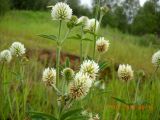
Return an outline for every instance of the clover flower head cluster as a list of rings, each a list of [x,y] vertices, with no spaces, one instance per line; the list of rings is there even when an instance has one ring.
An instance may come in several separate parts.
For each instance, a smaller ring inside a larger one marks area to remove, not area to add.
[[[98,72],[99,70],[99,65],[95,62],[92,60],[87,60],[83,61],[83,63],[81,65],[80,70],[83,74],[87,74],[92,80],[95,80]]]
[[[88,75],[84,74],[80,72],[76,74],[74,80],[70,83],[69,88],[69,95],[72,99],[79,100],[85,97],[88,93],[92,84],[92,82]]]
[[[131,66],[127,64],[127,65],[122,64],[124,65],[119,65],[118,72],[118,77],[122,80],[128,82],[126,81],[132,80],[134,75],[133,76],[133,71]]]
[[[9,63],[11,61],[12,57],[11,52],[8,50],[4,50],[0,52],[0,60],[1,62],[5,62]]]
[[[88,23],[89,18],[85,16],[81,16],[78,20],[77,24],[78,22],[78,24],[82,24],[83,27],[87,25]]]
[[[19,42],[16,42],[12,43],[12,44],[10,48],[11,54],[14,56],[18,56],[16,57],[21,56],[24,54],[25,54],[26,50],[23,44]]]
[[[98,31],[99,26],[99,22],[93,18],[91,20],[90,18],[84,28],[84,30],[86,30],[93,33]]]
[[[42,78],[43,82],[46,82],[44,83],[48,86],[52,86],[56,84],[56,70],[53,68],[46,68],[43,72]]]
[[[68,6],[70,5],[66,5],[68,4],[62,2],[58,2],[55,6],[53,6],[51,11],[51,15],[54,21],[55,20],[67,20],[71,19],[72,15],[72,9]]]
[[[96,42],[96,48],[99,53],[104,53],[108,51],[110,43],[109,44],[109,40],[105,40],[105,38],[104,37],[100,37]]]
[[[152,59],[152,63],[155,65],[153,66],[159,67],[160,65],[160,50],[158,51],[157,52],[153,54]]]

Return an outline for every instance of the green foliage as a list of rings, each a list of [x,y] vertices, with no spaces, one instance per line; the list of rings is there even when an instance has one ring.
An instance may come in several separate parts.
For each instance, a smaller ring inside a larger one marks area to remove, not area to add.
[[[103,21],[102,19],[102,24],[105,28],[106,25],[108,25],[112,27],[117,28],[122,31],[124,32],[127,31],[128,27],[127,29],[128,26],[126,25],[128,25],[127,20],[127,18],[124,12],[124,9],[121,7],[115,7],[117,8],[113,11],[110,11],[105,15]]]
[[[63,1],[61,2],[64,2],[64,0],[11,0],[12,7],[13,9],[26,10],[47,10],[47,6],[51,5],[55,5],[55,3]],[[90,12],[89,8],[85,7],[80,5],[80,0],[71,0],[67,1],[67,5],[68,3],[69,5],[72,9],[73,10],[73,14],[79,16],[85,15],[86,16],[91,16],[91,10]],[[3,3],[5,3],[10,0],[2,0],[0,0],[5,2]],[[2,3],[2,2],[1,3],[3,6],[1,7],[5,7]]]
[[[54,35],[38,35],[41,37],[55,41],[57,41],[57,37]]]
[[[51,2],[51,0],[15,0],[11,0],[12,6],[13,9],[17,9],[30,10],[46,10],[48,5],[50,4],[48,3],[52,3],[52,4],[55,3],[55,0],[52,0],[53,1]]]
[[[76,120],[74,119],[79,120],[83,120],[87,117],[83,116],[82,115],[81,113],[83,109],[79,108],[77,109],[70,110],[65,112],[61,115],[60,120]]]
[[[131,31],[132,33],[140,35],[148,33],[156,33],[158,29],[158,22],[159,22],[156,10],[156,7],[154,3],[149,1],[148,2],[147,1],[141,9],[140,7],[140,9],[137,15],[136,15],[132,25],[131,26]]]
[[[45,113],[35,112],[29,112],[29,114],[32,119],[33,120],[58,120],[53,116]]]
[[[10,8],[10,0],[0,0],[0,16],[4,15]]]

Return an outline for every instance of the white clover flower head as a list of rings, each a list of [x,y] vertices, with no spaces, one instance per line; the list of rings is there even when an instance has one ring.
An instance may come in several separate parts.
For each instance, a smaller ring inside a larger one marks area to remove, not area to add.
[[[160,65],[160,50],[158,51],[157,52],[153,54],[152,59],[152,63],[153,63],[155,67],[159,67]]]
[[[87,74],[92,80],[95,80],[98,72],[99,70],[99,65],[95,62],[92,60],[87,60],[83,61],[83,63],[81,65],[80,70],[83,74]]]
[[[54,21],[55,20],[67,20],[71,19],[72,15],[72,9],[68,6],[70,5],[66,5],[68,4],[62,2],[58,2],[55,6],[53,6],[51,11],[51,15]]]
[[[95,32],[97,32],[99,27],[99,22],[93,18],[93,19],[88,20],[87,24],[85,25],[84,30],[87,30],[94,33]]]
[[[77,24],[78,22],[78,24],[82,24],[82,26],[88,25],[87,24],[89,19],[87,19],[89,18],[85,16],[81,16],[78,20]]]
[[[0,52],[0,60],[1,62],[5,62],[9,63],[11,61],[12,57],[11,52],[8,50],[4,50]]]
[[[56,70],[53,68],[47,68],[43,71],[42,80],[47,86],[51,86],[56,85]]]
[[[104,37],[100,37],[96,42],[96,48],[99,53],[104,53],[108,51],[110,43],[109,44],[109,40],[105,40],[105,38]]]
[[[121,64],[123,65],[119,65],[118,71],[118,75],[119,79],[127,82],[127,81],[132,80],[134,75],[133,72],[131,65],[126,64],[128,65]]]
[[[64,68],[62,72],[62,76],[63,76],[65,80],[69,81],[73,79],[74,73],[73,69],[69,68]]]
[[[25,54],[26,50],[23,44],[19,42],[16,42],[12,43],[12,44],[10,48],[11,54],[18,57],[19,56],[23,56],[21,55]]]
[[[80,72],[76,74],[74,80],[70,83],[69,88],[69,94],[72,99],[77,100],[83,99],[88,93],[92,84],[92,82],[88,75],[84,74]]]

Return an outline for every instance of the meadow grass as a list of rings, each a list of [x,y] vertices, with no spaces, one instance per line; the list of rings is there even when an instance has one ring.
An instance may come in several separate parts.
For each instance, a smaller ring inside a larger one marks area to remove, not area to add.
[[[87,98],[82,101],[82,103],[75,103],[75,105],[80,107],[83,103],[83,107],[94,113],[99,113],[103,120],[118,120],[117,115],[119,115],[121,120],[156,120],[160,119],[159,113],[160,111],[160,90],[159,92],[160,85],[160,81],[159,71],[152,76],[155,69],[151,63],[151,59],[152,55],[157,49],[152,46],[141,46],[137,43],[140,37],[124,34],[115,29],[108,28],[104,28],[99,32],[108,39],[109,39],[111,44],[108,52],[101,57],[101,61],[102,60],[110,61],[112,65],[117,64],[125,63],[131,64],[135,72],[142,69],[145,73],[145,80],[140,85],[137,98],[139,102],[137,103],[138,108],[129,108],[122,103],[112,98],[114,97],[124,99],[128,98],[127,93],[126,84],[118,80],[116,72],[112,73],[114,78],[108,82],[107,82],[105,91],[93,89],[90,94],[93,94],[91,99],[87,95]],[[35,52],[35,57],[30,60],[21,66],[23,67],[19,68],[23,71],[20,78],[13,74],[14,73],[18,72],[18,66],[16,60],[10,65],[5,65],[3,72],[5,97],[1,102],[1,114],[2,119],[7,120],[5,119],[21,120],[29,116],[24,112],[32,111],[38,111],[53,114],[55,109],[55,103],[56,99],[54,94],[51,89],[46,88],[41,81],[42,71],[44,67],[41,63],[37,61],[37,56]],[[57,23],[51,19],[49,12],[16,11],[9,11],[5,16],[0,18],[0,50],[7,48],[15,41],[19,41],[23,43],[29,49],[49,49],[51,50],[56,48],[55,42],[45,39],[41,38],[37,35],[42,34],[51,34],[58,35],[58,23]],[[71,39],[66,40],[64,45],[62,51],[74,54],[79,56],[79,42],[81,41]],[[129,94],[130,102],[135,100],[135,91],[137,82],[137,78],[135,76],[135,80],[131,81],[131,84],[129,84]],[[23,91],[23,96],[18,85],[20,82],[21,77],[25,80],[25,83]],[[90,47],[87,54],[91,54],[92,45],[88,42],[85,42],[84,49],[89,45]],[[70,36],[80,32],[76,27],[74,31]],[[24,111],[21,108],[22,103],[24,103],[25,109]],[[62,23],[62,25],[64,31],[68,29]],[[150,80],[153,80],[152,84],[150,84]],[[92,38],[89,34],[87,37]],[[61,34],[64,35],[64,32]]]

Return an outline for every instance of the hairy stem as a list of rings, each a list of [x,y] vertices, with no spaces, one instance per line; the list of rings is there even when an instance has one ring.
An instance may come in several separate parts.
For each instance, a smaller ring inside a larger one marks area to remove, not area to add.
[[[129,91],[128,86],[129,88],[129,82],[127,82],[127,90],[128,102],[130,102],[130,98]]]
[[[57,46],[56,53],[56,77],[57,85],[59,85],[59,76],[60,68],[59,70],[60,66],[60,58],[61,46]]]
[[[96,35],[94,35],[94,39],[93,37],[94,41],[93,48],[93,59],[95,59],[95,53],[96,41]]]
[[[59,83],[59,74],[60,60],[60,55],[61,49],[60,42],[61,28],[62,21],[60,19],[59,26],[59,30],[57,43],[56,54],[56,76],[57,86]]]
[[[96,23],[97,24],[96,20],[97,21],[99,9],[100,4],[100,0],[97,0],[96,7],[95,21],[94,32],[93,39],[94,39],[93,48],[93,59],[95,59],[95,53],[96,39],[96,25],[97,27]]]
[[[83,58],[83,33],[84,35],[83,30],[83,26],[81,29],[81,36],[80,49],[80,61],[82,64]]]
[[[67,33],[66,33],[64,38],[61,42],[61,44],[63,44],[65,40],[66,40],[68,36],[71,31],[71,29],[68,29]]]

